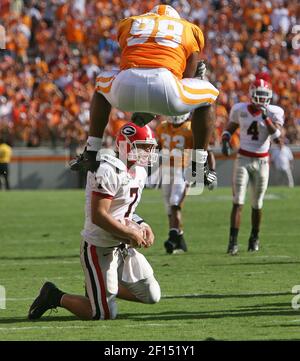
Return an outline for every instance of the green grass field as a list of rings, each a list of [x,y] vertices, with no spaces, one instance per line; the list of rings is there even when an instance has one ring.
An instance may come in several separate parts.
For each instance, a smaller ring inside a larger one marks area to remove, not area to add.
[[[29,306],[45,280],[51,280],[67,292],[84,294],[83,277],[79,259],[80,232],[83,222],[84,191],[24,191],[0,192],[0,284],[6,288],[6,309],[0,309],[0,340],[204,340],[212,338],[218,340],[283,340],[300,339],[300,310],[296,311],[291,306],[293,295],[291,291],[294,285],[300,284],[300,189],[269,188],[264,207],[263,225],[261,232],[261,251],[256,254],[249,254],[246,250],[250,227],[250,205],[245,206],[240,234],[240,255],[232,257],[225,254],[228,239],[229,217],[231,206],[231,189],[223,188],[211,193],[207,191],[201,196],[188,197],[184,211],[185,233],[189,248],[188,253],[181,255],[166,255],[162,244],[167,234],[167,223],[160,191],[145,190],[138,212],[152,225],[156,235],[156,244],[144,252],[152,265],[162,290],[162,299],[157,305],[144,305],[118,300],[119,314],[116,321],[80,321],[63,309],[58,309],[58,313],[48,312],[40,321],[30,322],[26,319]]]

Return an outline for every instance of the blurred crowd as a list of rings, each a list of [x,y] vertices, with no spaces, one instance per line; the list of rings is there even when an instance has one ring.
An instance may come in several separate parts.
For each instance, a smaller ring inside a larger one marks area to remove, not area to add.
[[[0,53],[0,135],[15,146],[63,145],[75,151],[78,146],[84,143],[87,135],[89,114],[89,102],[93,93],[95,76],[103,68],[108,69],[119,68],[120,54],[116,37],[118,21],[125,17],[145,13],[160,1],[154,0],[0,0],[0,23],[6,30],[6,50]],[[300,5],[299,0],[270,0],[262,1],[240,0],[171,0],[170,4],[177,9],[181,16],[200,26],[205,36],[206,44],[203,56],[208,68],[207,75],[209,80],[221,90],[216,107],[217,127],[211,144],[217,146],[231,107],[235,102],[248,100],[248,88],[255,75],[260,72],[269,73],[272,81],[274,97],[272,102],[283,107],[286,115],[286,139],[289,143],[300,144],[300,39],[299,19]],[[114,108],[106,132],[108,146],[120,126],[130,118],[130,115]]]

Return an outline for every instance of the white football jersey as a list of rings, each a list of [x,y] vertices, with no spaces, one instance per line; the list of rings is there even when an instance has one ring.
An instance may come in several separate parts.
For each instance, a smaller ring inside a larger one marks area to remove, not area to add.
[[[142,167],[138,166],[134,166],[128,170],[126,166],[122,161],[115,157],[110,155],[101,156],[100,165],[96,173],[88,172],[87,176],[85,214],[85,221],[84,228],[81,234],[85,241],[96,246],[103,247],[111,247],[119,245],[123,240],[109,233],[91,222],[91,202],[92,194],[98,195],[112,200],[111,206],[109,212],[114,219],[122,221],[126,218],[132,219],[132,216],[141,198],[142,191],[146,182],[147,174],[146,170]]]
[[[262,117],[261,111],[259,110],[254,113],[251,108],[251,104],[247,103],[237,103],[232,108],[229,117],[229,121],[239,124],[240,130],[240,153],[249,153],[249,156],[268,156],[271,141],[269,132]],[[281,107],[273,105],[268,105],[267,112],[268,117],[275,123],[283,127],[284,121],[284,111]]]

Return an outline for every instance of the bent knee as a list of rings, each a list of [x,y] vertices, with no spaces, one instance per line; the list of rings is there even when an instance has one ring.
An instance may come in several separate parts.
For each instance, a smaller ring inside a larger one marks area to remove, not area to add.
[[[154,304],[159,302],[161,298],[161,292],[160,287],[157,281],[154,279],[149,285],[147,296],[145,299],[145,303],[150,304]]]

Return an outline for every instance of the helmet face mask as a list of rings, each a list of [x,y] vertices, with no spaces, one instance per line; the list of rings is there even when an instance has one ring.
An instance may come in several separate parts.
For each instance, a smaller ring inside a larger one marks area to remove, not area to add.
[[[152,142],[144,141],[134,141],[131,149],[128,153],[127,159],[131,162],[135,162],[137,165],[145,167],[148,166],[152,167],[156,162],[158,158],[158,154],[156,152],[156,148],[157,144],[151,141]]]
[[[167,119],[168,122],[174,125],[178,125],[182,124],[187,120],[189,119],[190,115],[190,113],[186,113],[186,114],[178,116],[168,116]]]
[[[257,106],[267,106],[269,105],[272,98],[272,91],[270,86],[267,82],[262,79],[257,79],[251,86],[249,91],[252,103]]]
[[[120,133],[117,137],[116,142],[116,146],[118,150],[121,160],[131,162],[144,167],[149,166],[153,166],[158,159],[158,155],[156,152],[157,143],[155,139],[149,126],[140,127],[132,123],[128,123],[121,128]]]

